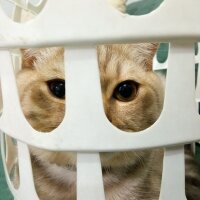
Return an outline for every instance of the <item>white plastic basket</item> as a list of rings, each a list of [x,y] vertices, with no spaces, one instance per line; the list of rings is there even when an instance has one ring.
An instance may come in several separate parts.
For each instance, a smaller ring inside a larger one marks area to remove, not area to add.
[[[160,196],[160,200],[186,200],[185,193],[184,160],[184,144],[200,140],[200,121],[195,102],[194,73],[194,65],[195,61],[193,47],[194,42],[200,40],[200,26],[198,26],[200,17],[200,1],[194,0],[165,0],[159,8],[146,16],[130,16],[120,13],[111,7],[106,0],[78,0],[58,2],[54,0],[49,0],[37,17],[28,22],[21,24],[11,21],[0,8],[0,56],[1,64],[0,71],[3,105],[3,112],[0,118],[0,129],[7,134],[17,140],[20,178],[20,186],[16,189],[13,185],[6,170],[5,153],[5,143],[2,136],[2,147],[4,164],[8,185],[16,200],[38,199],[34,186],[29,152],[27,144],[41,148],[59,151],[78,151],[77,162],[77,200],[105,200],[103,185],[99,152],[104,151],[118,151],[144,149],[159,147],[165,147],[162,182]],[[149,42],[153,41],[162,42],[170,42],[170,50],[168,60],[168,67],[164,107],[160,117],[154,125],[143,131],[133,134],[129,134],[114,127],[106,118],[103,110],[96,52],[95,46],[104,43]],[[65,70],[68,75],[66,90],[68,98],[68,115],[59,126],[49,134],[40,134],[29,125],[25,119],[21,109],[16,87],[15,77],[9,52],[9,48],[36,47],[57,46],[63,45],[68,50],[65,54]],[[85,95],[84,90],[92,84],[90,99]],[[76,83],[81,81],[79,93],[75,93]],[[24,8],[28,8],[26,2],[21,0],[24,4]],[[80,126],[74,126],[78,120]],[[75,114],[78,107],[79,115]],[[79,16],[74,13],[75,8]]]

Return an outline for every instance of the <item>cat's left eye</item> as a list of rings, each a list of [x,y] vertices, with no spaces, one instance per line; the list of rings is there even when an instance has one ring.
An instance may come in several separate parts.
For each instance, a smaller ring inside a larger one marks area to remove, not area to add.
[[[118,84],[114,91],[113,96],[116,99],[120,101],[127,102],[132,100],[136,97],[138,88],[138,84],[136,82],[129,80],[125,81],[124,81]]]
[[[65,97],[65,81],[60,79],[53,79],[55,80],[51,80],[47,82],[50,92],[56,97],[62,99],[66,98]]]

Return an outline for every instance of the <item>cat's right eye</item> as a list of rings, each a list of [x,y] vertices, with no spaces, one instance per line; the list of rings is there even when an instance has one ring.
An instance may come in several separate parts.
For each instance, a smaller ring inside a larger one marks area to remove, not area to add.
[[[65,81],[61,79],[53,79],[55,80],[51,80],[47,82],[48,87],[50,91],[53,95],[54,96],[60,99],[64,99],[65,97]]]

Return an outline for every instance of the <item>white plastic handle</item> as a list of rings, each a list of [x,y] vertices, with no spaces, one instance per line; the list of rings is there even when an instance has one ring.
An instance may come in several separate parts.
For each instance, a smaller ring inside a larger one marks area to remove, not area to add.
[[[185,167],[184,150],[184,146],[177,146],[175,147],[165,148],[163,167],[162,179],[160,195],[159,200],[187,200],[185,194]]]
[[[77,200],[103,200],[105,199],[103,182],[102,175],[102,170],[101,166],[99,153],[78,153],[77,158]]]

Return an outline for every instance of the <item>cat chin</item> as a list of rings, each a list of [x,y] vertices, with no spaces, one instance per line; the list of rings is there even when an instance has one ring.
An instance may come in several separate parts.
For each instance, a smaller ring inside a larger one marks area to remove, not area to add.
[[[132,152],[134,151],[131,151],[127,152],[105,152],[100,154],[101,156],[101,163],[103,168],[113,168],[126,167],[132,165],[134,165],[138,163],[138,160],[141,161],[143,160],[143,158],[146,154],[146,152],[142,151]]]
[[[29,147],[31,154],[32,157],[34,157],[34,161],[35,160],[41,163],[48,163],[54,165],[54,164],[60,167],[62,167],[66,168],[67,165],[69,169],[70,168],[76,167],[76,157],[77,159],[76,153],[70,152],[60,152],[45,150],[34,147],[30,146],[32,147]]]
[[[76,182],[76,166],[72,165],[74,166],[69,165],[63,166],[59,166],[55,163],[50,163],[47,161],[42,160],[42,165],[45,169],[47,174],[52,177],[52,179],[56,180],[57,182],[70,185],[74,185]]]

